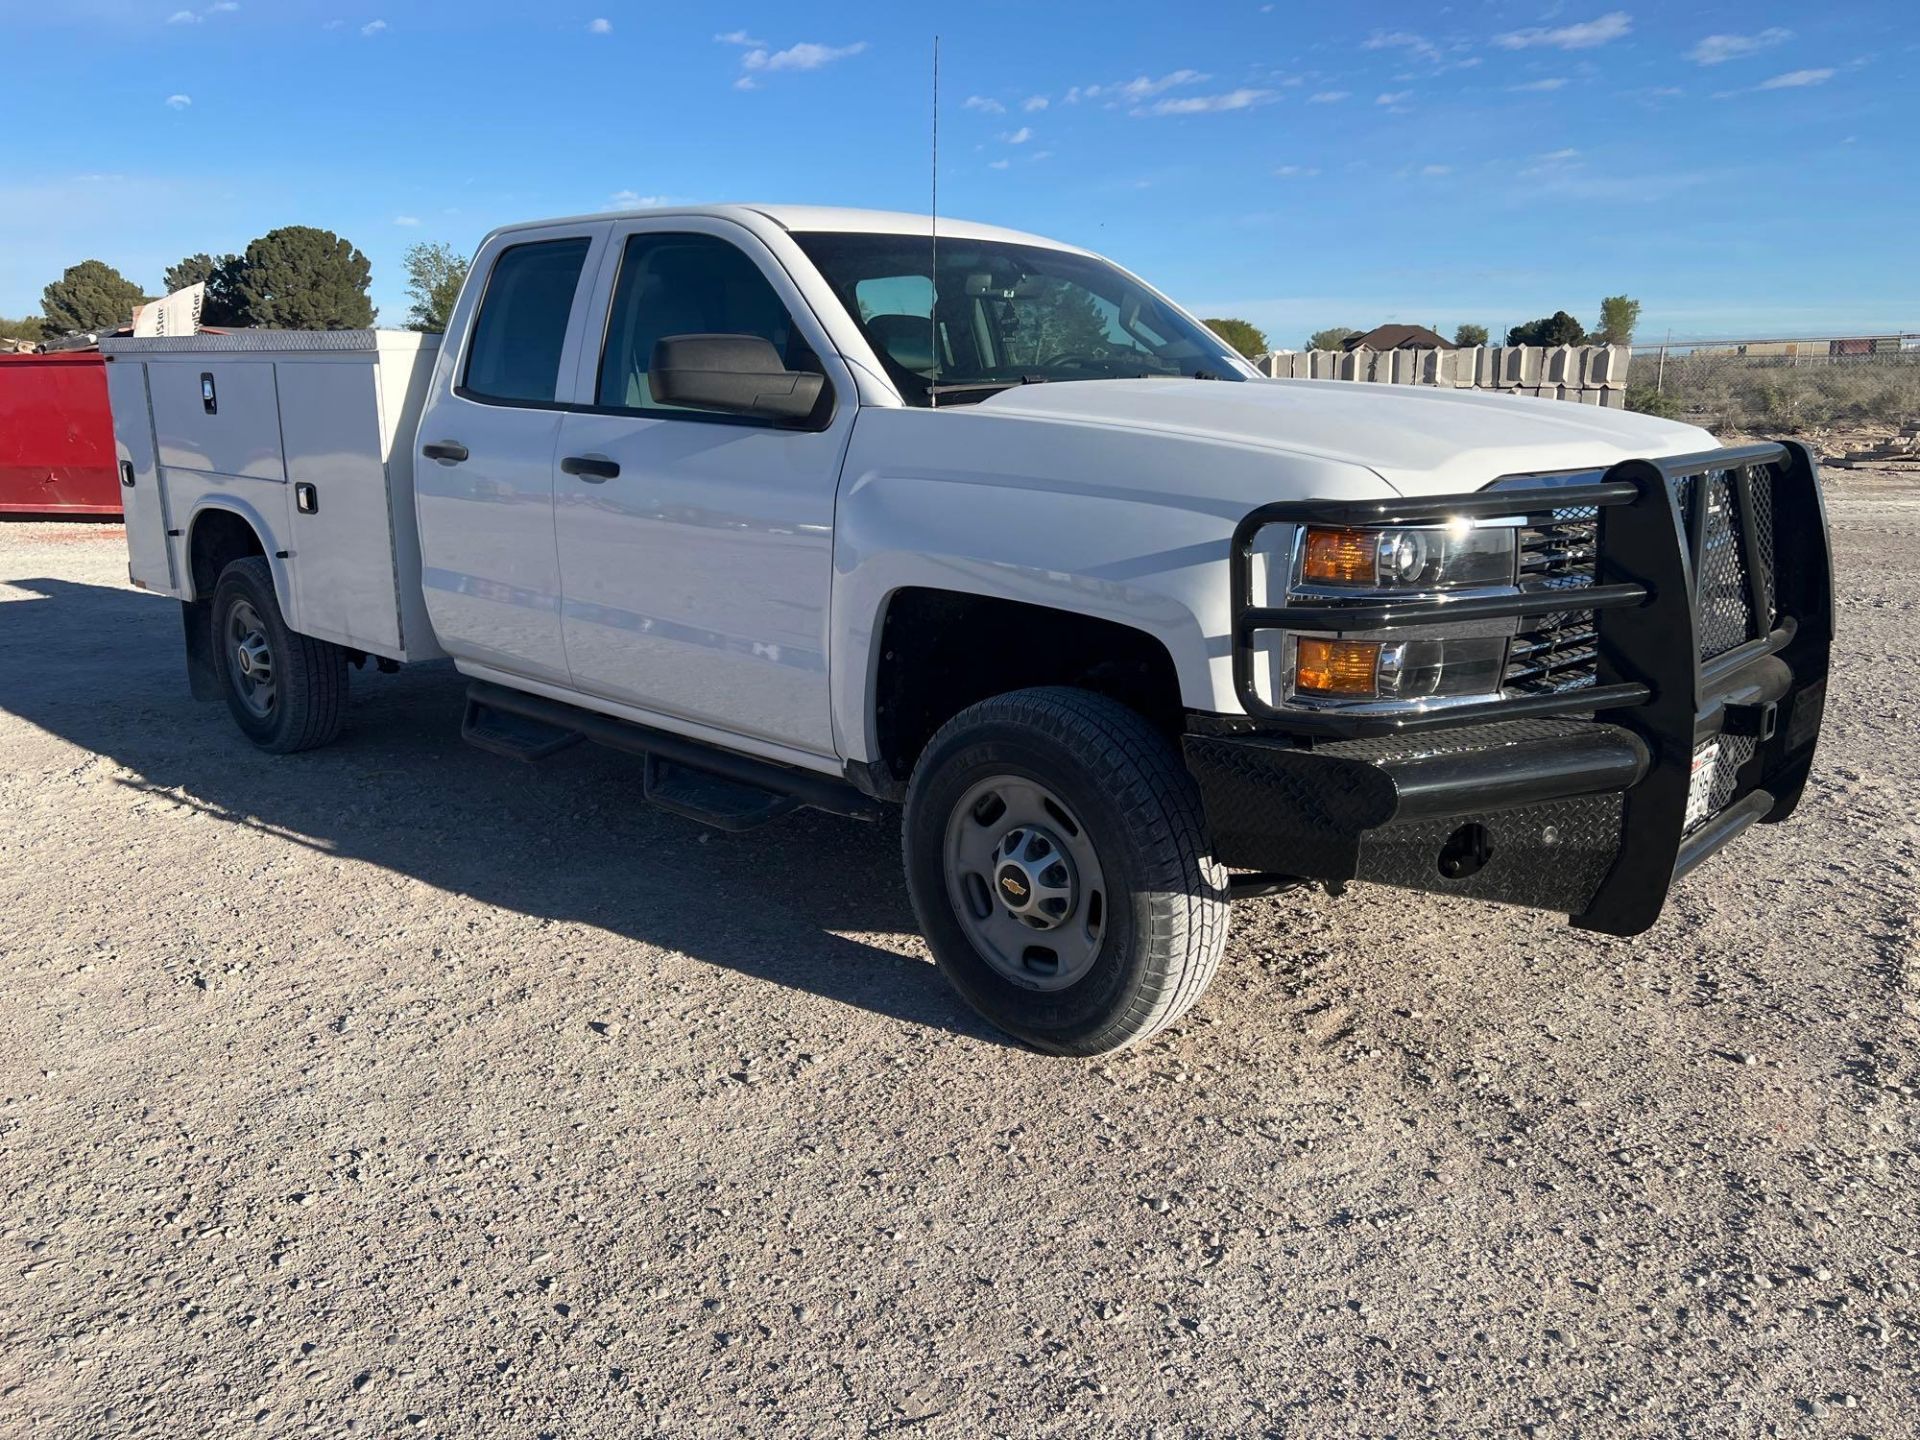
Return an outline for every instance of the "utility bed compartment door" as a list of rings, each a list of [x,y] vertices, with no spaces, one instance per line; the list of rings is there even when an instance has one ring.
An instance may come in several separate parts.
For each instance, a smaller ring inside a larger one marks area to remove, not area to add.
[[[402,648],[388,477],[381,431],[379,390],[375,367],[357,356],[344,360],[279,361],[280,424],[292,501],[289,510],[290,572],[301,629],[375,652],[397,652]]]
[[[117,467],[129,553],[129,576],[136,584],[160,593],[177,594],[168,530],[170,524],[162,479],[156,460],[153,423],[149,405],[147,367],[138,361],[119,361],[105,366],[114,433]]]
[[[146,368],[137,361],[108,364],[108,404],[113,410],[113,458],[117,463],[122,512],[127,516],[127,578],[137,585],[169,596],[180,590],[173,576],[173,546],[167,538],[167,498],[154,456],[154,417],[146,398]]]
[[[274,366],[269,358],[238,359],[208,354],[176,357],[149,364],[158,459],[163,467],[280,483],[285,483]]]

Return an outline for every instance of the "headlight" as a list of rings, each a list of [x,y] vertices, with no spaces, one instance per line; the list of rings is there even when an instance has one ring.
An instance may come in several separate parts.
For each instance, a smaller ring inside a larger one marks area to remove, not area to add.
[[[1433,639],[1353,640],[1301,636],[1295,641],[1292,692],[1300,697],[1360,701],[1390,701],[1490,694],[1499,689],[1508,644],[1504,635]]]
[[[1357,528],[1307,527],[1301,554],[1301,582],[1308,585],[1379,590],[1437,590],[1514,584],[1517,531],[1511,526],[1478,526],[1467,520],[1443,527]]]

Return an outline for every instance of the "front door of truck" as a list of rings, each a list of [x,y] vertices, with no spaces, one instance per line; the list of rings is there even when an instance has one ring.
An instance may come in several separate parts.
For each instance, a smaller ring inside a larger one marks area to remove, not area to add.
[[[506,233],[484,247],[448,329],[464,342],[443,347],[417,433],[413,469],[419,521],[424,596],[436,637],[448,653],[469,666],[564,686],[569,682],[560,617],[560,576],[553,543],[553,483],[564,377],[571,378],[586,325],[588,295],[610,224],[590,222]]]
[[[815,756],[833,755],[826,656],[835,490],[855,413],[852,382],[796,288],[756,238],[725,220],[679,217],[622,223],[615,231],[595,289],[594,315],[607,317],[600,353],[582,352],[574,403],[561,421],[554,508],[567,655],[576,689],[675,719]],[[791,368],[825,372],[829,390],[809,423],[777,423],[670,407],[653,399],[647,373],[654,345],[663,336],[744,333],[769,340]]]

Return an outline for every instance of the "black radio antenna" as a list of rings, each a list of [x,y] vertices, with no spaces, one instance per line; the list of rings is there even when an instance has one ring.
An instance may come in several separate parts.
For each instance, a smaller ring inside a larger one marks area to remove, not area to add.
[[[937,390],[940,367],[938,308],[938,136],[939,114],[939,59],[940,37],[936,34],[933,40],[932,79],[930,244],[930,309],[929,320],[932,363],[928,393],[929,408],[937,408]]]

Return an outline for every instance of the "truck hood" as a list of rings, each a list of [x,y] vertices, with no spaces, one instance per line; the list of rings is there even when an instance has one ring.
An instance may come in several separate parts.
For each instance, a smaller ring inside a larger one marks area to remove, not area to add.
[[[1475,491],[1503,475],[1606,467],[1621,460],[1692,453],[1715,448],[1718,442],[1703,429],[1622,410],[1505,394],[1345,381],[1217,381],[1144,379],[1061,382],[1014,387],[979,403],[982,410],[1037,420],[1167,432],[1349,463],[1368,468],[1405,496]]]

